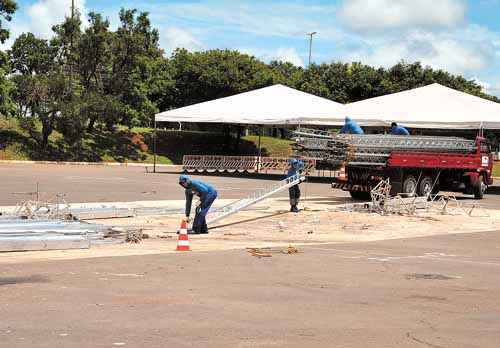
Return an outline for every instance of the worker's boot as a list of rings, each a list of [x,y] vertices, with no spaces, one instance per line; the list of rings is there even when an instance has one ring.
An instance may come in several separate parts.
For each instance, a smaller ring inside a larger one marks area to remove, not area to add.
[[[201,226],[200,233],[201,234],[208,234],[208,227],[206,223],[206,222]]]
[[[298,207],[296,206],[298,205],[293,205],[291,209],[291,212],[298,213],[299,211]]]

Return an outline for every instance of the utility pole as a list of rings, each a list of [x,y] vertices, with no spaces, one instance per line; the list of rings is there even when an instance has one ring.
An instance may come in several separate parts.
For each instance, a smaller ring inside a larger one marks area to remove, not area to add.
[[[74,0],[72,0],[71,7],[71,19],[73,19],[74,18],[75,6]]]
[[[308,67],[309,67],[311,63],[312,47],[312,43],[313,35],[317,34],[317,32],[312,32],[305,34],[308,35],[310,39],[309,42],[309,56]]]

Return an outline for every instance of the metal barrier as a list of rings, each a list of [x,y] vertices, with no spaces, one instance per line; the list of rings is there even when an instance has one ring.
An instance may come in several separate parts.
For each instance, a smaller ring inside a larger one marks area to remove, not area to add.
[[[250,171],[257,172],[280,171],[285,172],[289,166],[289,158],[283,157],[261,157],[259,162],[259,156],[225,156],[203,155],[184,155],[183,160],[183,170],[188,171],[220,171],[239,172]],[[303,159],[305,166],[304,171],[307,173],[316,168],[316,161],[313,159]]]

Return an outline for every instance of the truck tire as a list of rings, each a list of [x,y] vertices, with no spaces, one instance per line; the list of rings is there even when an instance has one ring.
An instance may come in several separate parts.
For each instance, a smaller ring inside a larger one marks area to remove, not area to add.
[[[417,193],[419,193],[417,191],[418,187],[417,186],[418,184],[416,178],[412,175],[407,175],[404,179],[402,185],[402,193],[410,194]]]
[[[485,184],[482,176],[480,176],[473,186],[474,198],[479,200],[484,198],[484,194],[487,188],[486,184]]]
[[[436,188],[433,188],[434,181],[432,177],[430,176],[424,176],[423,178],[418,185],[418,189],[417,192],[419,196],[426,196],[432,193],[434,193],[435,189]]]

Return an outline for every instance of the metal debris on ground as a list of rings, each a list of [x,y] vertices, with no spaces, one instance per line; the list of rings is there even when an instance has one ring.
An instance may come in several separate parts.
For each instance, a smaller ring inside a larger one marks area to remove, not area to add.
[[[247,252],[251,254],[250,255],[260,258],[265,257],[272,257],[272,255],[268,252],[267,251],[265,252],[258,248],[247,248]]]
[[[63,194],[57,194],[53,199],[47,200],[42,200],[38,199],[34,200],[25,200],[18,203],[13,214],[16,216],[27,219],[49,219],[72,220],[74,219],[70,211],[70,205],[66,201]]]
[[[480,212],[475,217],[487,217],[490,215],[475,201],[468,210],[457,198],[454,194],[444,194],[436,195],[418,196],[414,193],[408,194],[399,194],[395,196],[390,196],[391,186],[389,179],[382,181],[370,191],[372,201],[359,203],[346,203],[345,210],[351,212],[356,211],[377,213],[383,215],[389,215],[393,214],[407,216],[414,216],[420,214],[462,215],[472,216],[474,211]]]
[[[300,251],[297,248],[291,245],[289,245],[286,249],[282,250],[281,253],[286,254],[292,254],[297,253]]]
[[[126,242],[133,243],[140,243],[143,239],[143,230],[141,229],[137,229],[135,230],[128,230],[126,234]]]
[[[80,221],[71,213],[70,206],[65,200],[63,194],[57,194],[53,200],[41,200],[38,191],[36,199],[23,201],[18,204],[12,214],[4,214],[0,216],[0,251],[4,252],[15,251],[80,249],[88,249],[92,244],[109,243],[120,243],[128,239],[134,243],[143,238],[142,232],[123,230],[122,234],[118,233],[107,226]]]
[[[260,258],[265,257],[272,257],[272,254],[294,254],[299,253],[299,251],[295,246],[291,245],[290,244],[287,248],[280,250],[275,250],[268,248],[248,248],[246,249],[248,253],[253,256]]]

